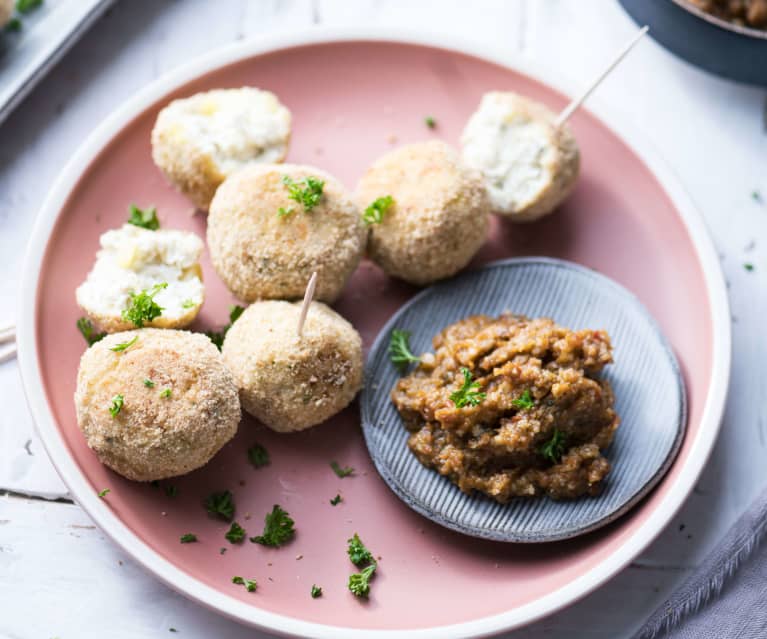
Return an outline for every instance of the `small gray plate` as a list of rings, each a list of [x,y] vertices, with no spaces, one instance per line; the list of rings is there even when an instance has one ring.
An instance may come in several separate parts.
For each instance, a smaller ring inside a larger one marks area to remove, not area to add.
[[[658,483],[671,465],[681,445],[686,425],[686,400],[683,380],[674,354],[649,313],[631,293],[603,275],[572,263],[546,258],[521,258],[497,262],[425,289],[402,307],[387,323],[371,348],[366,367],[366,384],[361,397],[362,426],[368,449],[379,473],[394,492],[410,507],[438,524],[468,535],[506,542],[547,542],[571,538],[598,529],[627,512]],[[420,464],[407,447],[408,434],[388,395],[399,377],[387,354],[391,331],[396,328],[411,331],[411,346],[414,353],[432,351],[431,338],[445,326],[472,314],[500,315],[504,310],[533,317],[546,316],[571,329],[606,329],[612,338],[615,362],[607,367],[604,374],[614,388],[621,424],[606,455],[613,466],[600,496],[558,502],[547,498],[517,499],[504,505],[484,496],[464,494],[446,478]]]

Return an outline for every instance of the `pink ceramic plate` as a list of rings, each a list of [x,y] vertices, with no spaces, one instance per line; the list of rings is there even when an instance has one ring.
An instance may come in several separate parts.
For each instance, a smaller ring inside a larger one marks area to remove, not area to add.
[[[519,626],[565,606],[602,583],[633,559],[669,521],[690,490],[708,456],[718,430],[729,373],[729,312],[718,262],[701,221],[679,186],[631,128],[603,109],[582,110],[571,120],[583,152],[583,174],[574,194],[558,214],[534,226],[495,226],[476,263],[512,256],[536,254],[568,259],[598,269],[634,292],[655,316],[679,357],[689,392],[690,429],[674,466],[655,491],[630,514],[602,530],[578,539],[530,548],[478,540],[445,530],[416,515],[388,490],[371,465],[361,436],[357,405],[320,427],[301,434],[277,436],[246,419],[236,438],[206,468],[172,482],[179,496],[121,479],[100,465],[84,443],[76,424],[72,401],[77,363],[85,346],[73,326],[78,315],[73,291],[90,268],[100,233],[125,221],[128,203],[157,204],[163,225],[204,233],[205,219],[165,183],[150,159],[149,133],[158,109],[171,98],[206,89],[251,84],[273,90],[295,114],[290,161],[320,165],[352,186],[367,165],[395,143],[437,137],[456,143],[464,122],[486,89],[513,89],[560,109],[568,97],[539,79],[550,75],[523,65],[505,66],[496,54],[467,45],[458,50],[439,48],[437,39],[421,36],[392,38],[379,32],[313,32],[234,46],[200,60],[148,87],[100,126],[64,170],[38,218],[23,276],[23,301],[19,325],[20,363],[31,408],[49,454],[75,497],[101,527],[133,557],[169,585],[196,600],[244,622],[283,633],[319,637],[361,637],[379,631],[401,631],[411,637],[477,636]],[[368,263],[362,265],[336,308],[359,328],[367,346],[393,311],[415,291],[391,281]],[[226,488],[235,492],[239,520],[251,535],[260,531],[265,512],[278,502],[296,518],[298,533],[292,545],[276,551],[249,543],[234,548],[224,540],[225,524],[207,518],[200,502],[209,492]],[[345,553],[346,539],[356,531],[382,560],[369,602],[357,601],[344,586],[352,567]],[[232,299],[205,260],[204,269],[208,295],[199,326],[222,325]],[[256,440],[268,447],[274,463],[258,471],[249,466],[245,450]],[[339,480],[328,467],[331,459],[356,468],[356,476]],[[256,594],[230,583],[234,574],[258,579]],[[201,543],[180,545],[180,534],[196,532]],[[323,586],[323,598],[309,598],[312,583]],[[423,126],[427,114],[439,121],[435,131]],[[339,492],[345,501],[335,508],[328,501]],[[112,488],[106,500],[95,496],[104,487]]]

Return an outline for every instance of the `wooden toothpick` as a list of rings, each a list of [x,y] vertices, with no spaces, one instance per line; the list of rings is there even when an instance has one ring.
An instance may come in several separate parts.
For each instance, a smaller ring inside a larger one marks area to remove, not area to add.
[[[645,25],[639,31],[621,50],[605,69],[601,73],[587,88],[582,94],[571,102],[558,116],[555,122],[555,127],[560,128],[571,116],[609,74],[624,58],[629,52],[649,30],[649,27]]]
[[[316,287],[317,277],[317,273],[314,271],[307,285],[299,318],[297,329],[297,335],[301,338],[303,329],[310,305],[312,301]]]

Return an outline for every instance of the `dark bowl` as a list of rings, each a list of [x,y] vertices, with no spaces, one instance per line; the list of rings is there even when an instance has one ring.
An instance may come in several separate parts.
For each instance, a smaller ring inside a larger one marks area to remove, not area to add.
[[[763,86],[767,86],[767,31],[740,26],[715,17],[698,9],[686,0],[618,0],[624,9],[639,25],[650,25],[650,35],[663,46],[680,57],[705,70],[736,81]]]

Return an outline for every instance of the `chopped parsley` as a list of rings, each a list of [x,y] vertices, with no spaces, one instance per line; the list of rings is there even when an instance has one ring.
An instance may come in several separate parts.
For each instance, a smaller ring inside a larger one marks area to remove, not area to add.
[[[261,445],[256,443],[247,450],[247,455],[250,462],[255,468],[259,468],[269,464],[270,459],[268,451]]]
[[[145,378],[143,381],[144,386],[148,388],[153,388],[155,385],[154,381],[149,378]]]
[[[128,349],[138,341],[138,335],[136,335],[131,341],[119,343],[113,347],[110,348],[111,351],[118,352],[122,352]]]
[[[527,388],[518,398],[513,399],[511,403],[514,407],[519,409],[526,410],[531,408],[536,404],[530,392]]]
[[[180,543],[184,544],[189,543],[194,543],[198,541],[198,539],[196,535],[192,533],[186,533],[186,534],[180,536]]]
[[[163,389],[160,393],[160,397],[163,398],[170,398],[172,394],[172,389],[168,387],[168,388]]]
[[[560,460],[565,450],[565,436],[562,432],[555,428],[551,439],[540,447],[538,451],[543,457],[553,463],[558,463]]]
[[[154,297],[162,290],[167,288],[168,284],[164,282],[155,285],[151,290],[146,289],[138,293],[132,292],[129,298],[128,307],[122,311],[122,318],[131,322],[138,328],[143,327],[145,322],[150,322],[161,315],[164,308],[160,306],[154,301]]]
[[[419,362],[420,358],[414,355],[410,350],[409,339],[411,335],[410,331],[394,329],[391,334],[389,347],[388,350],[391,361],[401,373],[405,371],[410,362]]]
[[[169,485],[165,487],[164,491],[166,495],[167,496],[172,498],[177,496],[178,492],[177,486],[173,485]]]
[[[310,212],[314,207],[318,205],[322,197],[325,183],[324,181],[311,176],[305,177],[302,182],[296,182],[285,174],[282,179],[283,184],[287,187],[289,193],[288,197],[303,206],[305,212]],[[283,216],[292,212],[292,206],[287,209],[279,209],[278,215]]]
[[[331,461],[330,465],[335,474],[340,478],[344,478],[350,476],[354,474],[354,468],[350,467],[342,467],[335,461]]]
[[[223,555],[227,552],[227,548],[225,547],[221,547],[219,550],[219,554],[222,555]]]
[[[124,397],[120,394],[116,394],[112,399],[112,403],[109,409],[110,414],[115,417],[119,414],[123,407],[124,403]]]
[[[311,588],[311,597],[313,598],[317,598],[321,596],[322,596],[322,588],[318,586],[313,584]]]
[[[257,587],[257,583],[255,580],[245,579],[240,576],[235,576],[231,579],[233,584],[241,585],[245,586],[245,587],[248,592],[254,592]]]
[[[242,306],[234,305],[229,307],[229,316],[230,322],[219,331],[206,331],[205,333],[217,348],[221,351],[226,334],[236,320],[241,316],[245,309]]]
[[[433,129],[436,127],[437,123],[434,117],[432,116],[427,116],[423,119],[425,124],[429,129]]]
[[[191,308],[192,308],[197,305],[196,304],[192,299],[187,299],[182,302],[182,308],[186,309]]]
[[[338,505],[342,500],[342,497],[338,493],[335,497],[330,500],[330,505],[334,506]]]
[[[227,490],[213,493],[205,500],[204,504],[208,513],[226,521],[232,521],[235,510],[235,506],[232,493]]]
[[[111,492],[111,489],[107,488],[104,489],[98,492],[98,497],[100,498],[104,498],[107,494]]]
[[[104,338],[106,336],[106,332],[96,333],[92,323],[88,318],[82,317],[77,320],[76,325],[78,329],[88,344],[90,346]]]
[[[295,536],[294,521],[289,514],[278,505],[274,505],[273,509],[265,517],[265,524],[263,534],[249,538],[251,542],[273,547],[277,547],[291,540]]]
[[[156,208],[153,207],[142,210],[135,205],[131,204],[129,208],[129,216],[128,223],[138,227],[153,231],[159,229],[160,225],[156,212]]]
[[[751,263],[744,263],[743,267],[744,267],[745,270],[751,272],[752,270],[753,272],[755,268],[753,264]]]
[[[348,582],[348,588],[356,597],[368,597],[370,589],[370,580],[377,569],[377,562],[370,551],[364,545],[356,532],[353,537],[348,540],[348,547],[347,552],[352,563],[362,570],[358,573],[350,575]]]
[[[22,28],[22,24],[21,20],[17,17],[13,17],[5,26],[5,30],[8,32],[19,32]]]
[[[229,542],[233,544],[242,542],[246,535],[246,531],[236,522],[232,522],[229,530],[225,533],[225,537]]]
[[[290,215],[294,212],[294,208],[292,206],[287,208],[283,207],[279,207],[278,210],[278,217],[286,217]]]
[[[462,408],[466,406],[477,406],[486,398],[486,394],[479,391],[480,386],[478,382],[472,380],[472,374],[468,368],[462,367],[460,370],[463,376],[463,383],[460,389],[451,394],[449,398],[457,408]]]
[[[38,8],[43,4],[43,0],[16,0],[16,9],[21,13],[28,13]]]
[[[379,224],[383,221],[383,217],[394,204],[394,199],[389,195],[378,198],[366,208],[362,216],[364,221],[368,225],[375,224]]]

